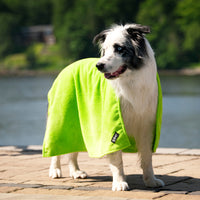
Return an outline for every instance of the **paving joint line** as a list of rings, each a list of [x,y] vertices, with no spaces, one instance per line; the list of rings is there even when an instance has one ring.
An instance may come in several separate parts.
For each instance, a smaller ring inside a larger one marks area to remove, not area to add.
[[[18,188],[14,189],[11,191],[6,192],[12,194],[14,192],[21,191],[19,190],[24,190],[24,188]]]
[[[194,160],[198,160],[199,158],[198,156],[197,158],[193,158],[180,161],[168,163],[169,164],[165,164],[154,166],[154,168],[159,168],[160,167],[167,166],[180,163]],[[181,154],[181,156],[182,156],[182,155]]]
[[[170,172],[164,174],[164,175],[168,175],[176,173],[184,170],[185,169],[180,169],[178,170],[177,170]]]
[[[170,195],[165,193],[159,196],[151,198],[153,199],[159,199],[163,197]]]

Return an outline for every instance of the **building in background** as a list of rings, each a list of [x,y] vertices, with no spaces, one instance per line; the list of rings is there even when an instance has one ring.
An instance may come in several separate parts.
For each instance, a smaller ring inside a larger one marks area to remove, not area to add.
[[[53,26],[49,25],[39,25],[35,26],[31,26],[22,28],[21,33],[21,39],[23,44],[28,45],[34,42],[41,42],[46,44],[51,45],[55,44],[56,40],[53,31]]]

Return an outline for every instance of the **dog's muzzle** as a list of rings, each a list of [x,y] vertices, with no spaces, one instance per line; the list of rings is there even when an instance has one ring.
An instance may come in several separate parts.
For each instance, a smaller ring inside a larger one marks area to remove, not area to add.
[[[127,66],[125,65],[120,66],[117,71],[116,71],[112,73],[106,72],[105,68],[105,64],[103,63],[97,63],[96,66],[99,71],[103,73],[104,73],[104,77],[107,79],[113,79],[117,78],[127,70]]]

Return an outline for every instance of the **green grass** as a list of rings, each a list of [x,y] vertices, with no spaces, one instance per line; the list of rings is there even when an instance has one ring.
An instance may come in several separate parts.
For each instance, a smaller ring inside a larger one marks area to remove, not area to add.
[[[18,70],[25,69],[27,67],[28,63],[27,59],[25,54],[21,53],[17,54],[15,54],[7,56],[3,61],[2,64],[4,69],[11,70]]]

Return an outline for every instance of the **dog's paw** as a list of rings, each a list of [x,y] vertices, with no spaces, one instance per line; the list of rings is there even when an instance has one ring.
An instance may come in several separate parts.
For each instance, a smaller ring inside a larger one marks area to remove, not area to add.
[[[129,188],[128,184],[126,183],[128,182],[123,181],[119,181],[121,182],[113,182],[112,187],[112,191],[127,191]]]
[[[154,177],[153,179],[148,179],[144,180],[146,186],[149,187],[153,188],[156,187],[161,187],[165,186],[165,183],[160,179],[158,179]]]
[[[62,173],[60,168],[56,168],[50,167],[49,172],[49,177],[53,178],[53,179],[62,177]]]
[[[72,177],[74,179],[80,179],[78,178],[83,179],[87,178],[87,173],[83,171],[79,170],[71,172],[70,173],[70,177]]]

